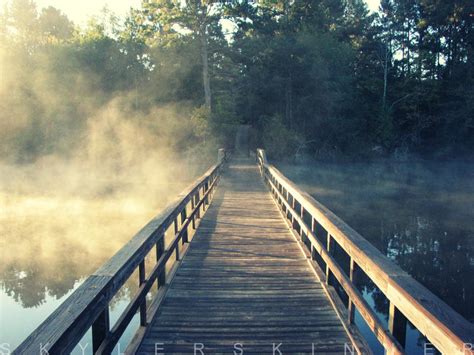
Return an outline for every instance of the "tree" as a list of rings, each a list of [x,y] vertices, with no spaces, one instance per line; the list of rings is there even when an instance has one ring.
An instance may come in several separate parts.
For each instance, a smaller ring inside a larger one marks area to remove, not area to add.
[[[45,36],[48,41],[59,42],[65,41],[71,39],[73,34],[74,26],[72,22],[59,10],[51,6],[43,9],[39,17],[38,22],[38,29],[42,36]]]
[[[211,39],[209,31],[210,27],[216,24],[220,19],[219,15],[221,7],[219,3],[214,1],[196,0],[181,1],[175,0],[154,0],[143,2],[143,25],[148,27],[147,35],[153,40],[166,45],[171,40],[184,36],[190,36],[200,42],[199,43],[202,71],[202,79],[205,105],[210,111],[212,101],[210,72],[209,65],[209,43]]]
[[[5,24],[7,35],[14,41],[30,51],[31,53],[38,44],[38,14],[36,4],[31,0],[13,0],[9,7],[5,6]]]

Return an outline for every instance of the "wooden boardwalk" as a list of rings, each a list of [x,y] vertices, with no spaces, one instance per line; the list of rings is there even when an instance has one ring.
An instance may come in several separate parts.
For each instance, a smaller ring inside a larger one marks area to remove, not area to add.
[[[150,221],[110,259],[90,276],[14,350],[13,354],[34,354],[38,353],[63,354],[76,350],[87,332],[92,331],[92,352],[97,355],[111,355],[137,313],[140,322],[135,334],[125,350],[125,354],[245,354],[249,353],[260,354],[372,354],[371,349],[359,332],[361,325],[377,339],[386,354],[395,355],[409,354],[417,338],[407,339],[407,327],[411,324],[429,341],[428,349],[436,348],[443,354],[474,355],[474,326],[401,269],[331,211],[298,187],[267,161],[264,149],[256,150],[256,163],[247,158],[233,158],[228,165],[224,149],[219,149],[217,162]],[[388,322],[383,322],[363,296],[358,285],[361,276],[370,279],[388,301]],[[110,303],[132,277],[138,277],[139,288],[113,325],[110,321]]]
[[[310,266],[305,255],[288,228],[269,192],[262,181],[256,165],[253,161],[234,159],[222,178],[212,203],[201,223],[156,315],[148,327],[137,354],[162,353],[194,353],[195,349],[202,349],[202,353],[280,353],[311,353],[314,347],[314,353],[344,353],[344,343],[352,344],[342,323]]]

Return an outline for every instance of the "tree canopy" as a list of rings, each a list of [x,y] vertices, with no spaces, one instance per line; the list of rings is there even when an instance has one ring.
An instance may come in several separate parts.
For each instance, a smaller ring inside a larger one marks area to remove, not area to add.
[[[119,95],[128,97],[130,115],[151,111],[154,106],[185,103],[190,109],[184,114],[189,130],[176,145],[186,146],[190,142],[216,142],[232,145],[232,130],[239,124],[250,124],[256,129],[258,142],[276,158],[291,157],[303,150],[317,159],[341,156],[364,158],[379,154],[405,154],[409,152],[432,158],[472,155],[474,144],[474,62],[473,39],[474,3],[466,0],[382,0],[379,11],[371,14],[363,0],[272,0],[223,2],[198,0],[144,0],[140,8],[131,9],[126,19],[119,19],[107,11],[81,28],[70,21],[65,14],[51,6],[40,10],[32,0],[11,0],[0,15],[0,35],[2,71],[0,125],[2,133],[1,152],[17,151],[26,161],[56,149],[67,151],[85,122],[86,113]]]

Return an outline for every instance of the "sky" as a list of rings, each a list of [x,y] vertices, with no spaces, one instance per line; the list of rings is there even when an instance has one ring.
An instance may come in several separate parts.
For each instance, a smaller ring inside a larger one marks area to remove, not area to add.
[[[139,7],[141,0],[34,0],[39,8],[50,6],[56,7],[62,11],[75,23],[81,25],[85,24],[90,16],[98,15],[102,9],[106,6],[115,13],[120,16],[125,16],[127,13],[130,7]],[[365,0],[371,10],[376,11],[380,0]],[[4,5],[11,0],[0,0],[0,9],[3,9]]]

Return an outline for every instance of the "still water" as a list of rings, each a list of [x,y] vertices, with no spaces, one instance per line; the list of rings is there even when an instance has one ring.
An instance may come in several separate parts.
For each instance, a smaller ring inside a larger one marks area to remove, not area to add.
[[[289,178],[338,215],[382,252],[467,319],[474,323],[474,164],[456,162],[432,163],[427,162],[407,163],[386,161],[382,162],[341,164],[317,163],[293,165],[287,164],[277,164],[278,168]],[[383,297],[371,287],[366,287],[363,291],[369,302],[383,319],[387,313],[387,304]],[[409,353],[418,353],[421,339],[414,339],[413,349]],[[415,336],[409,332],[408,338]]]
[[[163,168],[139,178],[132,174],[100,180],[87,174],[67,174],[61,166],[62,180],[48,165],[45,176],[36,166],[22,169],[0,166],[0,253],[0,344],[7,344],[12,350],[96,269],[128,241],[130,237],[203,170],[205,166],[183,169],[184,165],[174,164],[173,168]],[[282,172],[341,217],[385,254],[469,320],[474,321],[474,226],[474,165],[458,163],[400,163],[387,162],[367,164],[334,164],[278,165]],[[138,285],[133,281],[125,286],[111,304],[111,323],[117,318]],[[383,319],[387,306],[381,296],[368,287],[364,294]],[[409,332],[413,349],[410,353],[419,352],[419,336]],[[124,335],[122,350],[133,332],[132,328]],[[91,340],[88,333],[83,342],[84,346]],[[90,354],[90,345],[85,352]]]
[[[0,352],[14,349],[93,272],[117,251],[143,226],[192,181],[206,169],[208,165],[191,166],[185,163],[167,162],[158,169],[142,174],[138,171],[117,173],[102,178],[84,169],[62,167],[58,174],[52,166],[0,166]],[[116,320],[137,288],[138,278],[133,276],[111,302],[111,324]],[[82,341],[85,354],[91,353],[90,333]],[[121,340],[122,352],[134,330],[129,329]],[[73,353],[82,354],[82,350],[78,347]],[[132,323],[131,328],[139,323]]]

